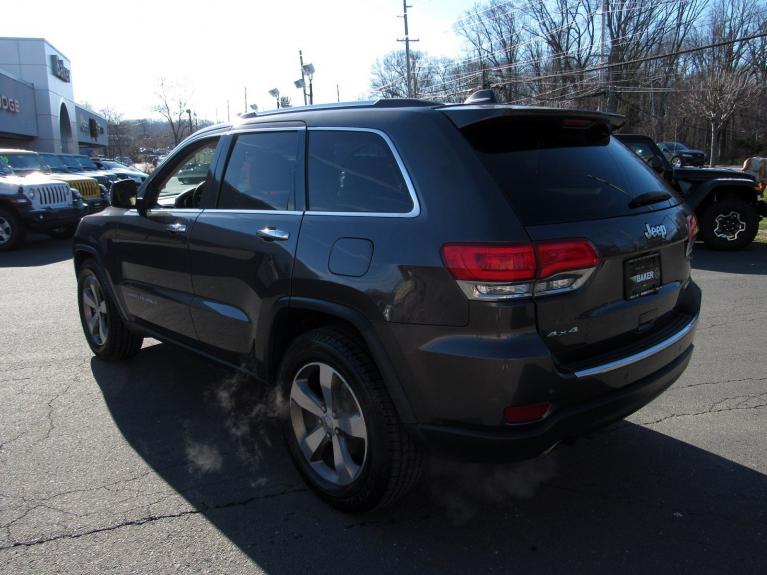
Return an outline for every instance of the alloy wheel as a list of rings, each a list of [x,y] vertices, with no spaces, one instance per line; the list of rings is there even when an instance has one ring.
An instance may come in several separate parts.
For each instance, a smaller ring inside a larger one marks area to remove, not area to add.
[[[109,332],[109,327],[107,306],[102,287],[97,278],[93,275],[89,275],[85,281],[83,286],[81,295],[83,307],[82,307],[86,325],[88,332],[94,343],[98,346],[102,346],[106,343]]]
[[[739,234],[746,230],[747,224],[740,218],[740,212],[732,211],[727,214],[719,214],[714,220],[714,227],[713,232],[715,236],[722,238],[728,241],[733,241],[737,240]]]
[[[315,361],[301,368],[293,379],[290,392],[290,415],[292,427],[299,449],[312,470],[324,480],[336,486],[346,486],[355,481],[361,474],[367,457],[368,437],[366,422],[359,403],[353,391],[345,379],[330,365]]]
[[[13,231],[11,226],[9,222],[4,218],[0,216],[0,245],[7,243],[11,239]]]

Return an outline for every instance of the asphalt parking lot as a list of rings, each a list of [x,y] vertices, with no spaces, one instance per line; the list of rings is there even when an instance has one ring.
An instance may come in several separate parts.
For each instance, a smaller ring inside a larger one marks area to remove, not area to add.
[[[68,243],[33,237],[21,250],[0,256],[0,574],[154,573],[534,573],[764,573],[767,554],[767,244],[755,244],[740,253],[716,253],[697,247],[694,275],[705,295],[694,357],[687,372],[668,392],[626,421],[538,460],[507,466],[469,465],[432,460],[420,487],[399,506],[362,517],[337,514],[307,492],[282,449],[268,413],[258,401],[260,392],[241,378],[185,352],[153,341],[130,363],[108,364],[93,358],[80,331]]]

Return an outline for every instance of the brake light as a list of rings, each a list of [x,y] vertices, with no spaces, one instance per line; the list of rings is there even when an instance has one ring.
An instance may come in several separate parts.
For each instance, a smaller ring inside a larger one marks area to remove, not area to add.
[[[536,260],[534,251],[531,245],[456,244],[448,244],[442,247],[442,254],[446,266],[455,279],[460,280],[507,282],[530,280],[535,278],[536,270]]]
[[[694,246],[695,240],[699,232],[699,227],[697,219],[694,214],[687,215],[687,224],[688,238],[686,246],[686,255],[689,259],[692,255],[693,248]]]
[[[535,242],[530,244],[504,245],[494,244],[446,244],[442,249],[442,257],[448,270],[458,282],[459,286],[470,299],[494,301],[573,290],[582,285],[599,262],[599,257],[593,245],[588,240],[577,239]]]
[[[697,219],[694,214],[689,214],[687,218],[688,240],[692,243],[695,239],[699,232],[699,228]]]
[[[535,246],[538,265],[537,278],[545,278],[566,271],[595,267],[600,260],[593,245],[588,240],[574,240],[567,241],[538,242]]]

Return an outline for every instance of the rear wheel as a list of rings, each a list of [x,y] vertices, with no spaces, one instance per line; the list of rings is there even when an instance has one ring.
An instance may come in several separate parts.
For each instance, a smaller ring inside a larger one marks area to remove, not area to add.
[[[412,438],[403,429],[377,368],[362,346],[351,335],[332,329],[317,329],[301,336],[288,348],[280,368],[279,382],[289,403],[283,429],[293,461],[306,482],[320,497],[333,506],[345,512],[360,512],[387,505],[407,493],[419,477],[421,465],[420,453]]]
[[[730,198],[713,204],[704,211],[700,219],[701,229],[701,236],[708,248],[720,250],[737,250],[743,248],[752,242],[758,231],[759,217],[753,205],[736,198]]]
[[[18,216],[11,211],[0,209],[0,251],[9,251],[17,248],[24,238],[26,231]]]
[[[102,274],[93,260],[88,260],[81,267],[78,274],[78,303],[81,321],[87,342],[95,355],[106,360],[117,360],[124,359],[134,356],[141,348],[143,338],[130,332],[124,323],[104,286],[106,285],[102,278]]]

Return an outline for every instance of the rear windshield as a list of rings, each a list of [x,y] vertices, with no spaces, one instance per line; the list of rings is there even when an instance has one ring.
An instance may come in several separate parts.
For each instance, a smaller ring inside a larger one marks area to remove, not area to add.
[[[524,225],[539,225],[601,219],[634,214],[666,208],[677,203],[677,198],[634,208],[629,207],[631,200],[642,194],[661,191],[672,193],[662,180],[626,147],[610,135],[610,128],[605,124],[589,120],[560,118],[498,118],[470,125],[462,130],[491,176],[508,195],[516,214]]]

